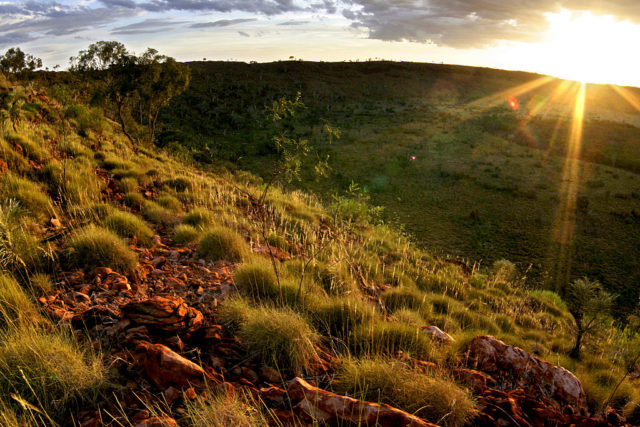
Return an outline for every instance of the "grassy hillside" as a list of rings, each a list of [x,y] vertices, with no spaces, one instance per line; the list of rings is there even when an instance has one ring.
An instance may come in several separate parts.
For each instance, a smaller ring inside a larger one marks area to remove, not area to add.
[[[102,110],[87,106],[84,95],[63,84],[54,87],[15,82],[2,96],[0,142],[0,425],[75,425],[80,424],[134,425],[153,416],[174,418],[182,425],[302,425],[311,421],[283,402],[277,410],[257,389],[282,385],[295,376],[301,376],[325,390],[389,404],[441,425],[470,425],[488,407],[470,382],[452,377],[470,340],[476,335],[490,334],[577,373],[586,391],[590,410],[598,412],[614,391],[610,405],[635,421],[640,394],[635,377],[625,378],[620,388],[615,387],[628,367],[632,372],[637,338],[632,329],[619,330],[609,318],[604,328],[585,337],[586,352],[579,362],[565,356],[573,343],[573,319],[562,300],[553,292],[527,289],[509,261],[473,269],[432,256],[386,225],[374,225],[363,219],[371,208],[352,198],[342,198],[330,209],[309,193],[271,188],[263,206],[258,201],[266,186],[255,175],[197,168],[153,147],[132,146]],[[442,346],[419,328],[436,324],[456,341]],[[347,134],[340,149],[354,145]],[[349,216],[355,210],[366,214]]]
[[[451,255],[487,265],[503,257],[515,262],[521,272],[527,271],[532,285],[561,290],[569,280],[586,275],[601,281],[619,297],[621,311],[629,311],[637,304],[640,252],[633,250],[640,242],[638,219],[640,212],[640,131],[640,114],[626,99],[640,99],[638,89],[586,85],[581,145],[571,152],[570,139],[580,84],[532,74],[486,69],[425,64],[376,62],[364,63],[327,63],[281,62],[268,64],[192,63],[192,85],[166,112],[162,144],[188,146],[198,160],[221,162],[264,174],[274,154],[268,151],[268,134],[263,128],[262,106],[282,94],[301,92],[308,109],[296,128],[299,133],[322,145],[317,125],[323,117],[342,130],[342,139],[324,147],[333,170],[329,180],[319,181],[309,175],[301,185],[328,200],[336,193],[343,194],[353,181],[365,189],[374,204],[384,206],[387,219],[397,220],[420,246],[436,254]],[[566,209],[576,229],[570,242],[557,239]],[[520,101],[516,112],[506,106],[509,95]],[[568,187],[573,192],[572,201],[565,198]],[[570,185],[566,174],[577,174]],[[566,157],[578,157],[578,162],[567,162]]]

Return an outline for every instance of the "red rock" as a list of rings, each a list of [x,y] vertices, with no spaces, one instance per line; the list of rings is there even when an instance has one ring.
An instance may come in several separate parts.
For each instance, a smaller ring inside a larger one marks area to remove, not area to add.
[[[150,411],[146,410],[141,410],[135,414],[132,418],[131,421],[136,424],[151,417]]]
[[[92,272],[93,276],[106,276],[112,273],[114,271],[110,268],[106,267],[96,267]]]
[[[372,425],[426,427],[435,427],[435,425],[427,422],[415,416],[385,404],[381,404],[363,401],[329,392],[310,385],[301,378],[297,377],[287,383],[287,391],[290,398],[297,403],[295,409],[320,422],[336,418],[340,421],[347,421],[357,423],[361,425]]]
[[[201,312],[194,308],[188,306],[181,298],[172,296],[156,296],[145,301],[130,303],[123,307],[125,317],[138,324],[145,325],[151,328],[171,333],[187,332],[191,332],[199,328],[203,322],[203,316]]]
[[[137,427],[180,427],[173,418],[167,417],[153,417],[142,421],[134,426]]]
[[[185,392],[186,397],[191,400],[195,400],[197,397],[197,395],[195,390],[193,387],[189,387]]]
[[[281,380],[281,376],[279,372],[271,367],[263,366],[260,370],[260,375],[267,381],[273,383],[279,383]]]
[[[50,221],[51,226],[57,229],[62,228],[62,224],[61,224],[60,220],[54,217],[55,218],[51,218]]]
[[[507,345],[491,336],[478,336],[473,339],[469,345],[465,356],[468,367],[490,374],[497,382],[501,389],[510,390],[523,387],[530,395],[540,395],[557,403],[558,409],[567,410],[582,415],[588,415],[586,396],[580,382],[572,373],[561,367],[555,366],[548,362],[539,359],[519,348]]]
[[[155,269],[159,268],[166,263],[166,258],[163,256],[159,256],[155,258],[151,261],[151,263]]]
[[[155,385],[161,388],[165,388],[170,385],[178,387],[188,387],[192,385],[204,386],[205,381],[216,384],[221,382],[221,378],[216,378],[204,371],[202,367],[186,359],[162,344],[154,344],[144,341],[140,341],[136,347],[136,352],[140,355],[139,359],[143,367],[145,372]]]
[[[4,160],[0,159],[0,174],[4,174],[7,171],[8,167],[7,163]]]
[[[278,387],[270,387],[266,388],[262,388],[259,390],[259,394],[262,400],[268,403],[273,407],[280,407],[284,405],[286,395],[286,391]]]
[[[166,400],[168,404],[171,404],[178,399],[182,398],[182,394],[179,390],[172,386],[170,386],[166,389],[165,389],[163,393]]]
[[[490,387],[494,386],[497,382],[491,376],[483,372],[470,369],[460,368],[454,368],[452,371],[454,378],[464,384],[470,387],[474,392],[479,393]]]
[[[184,344],[180,337],[176,335],[171,337],[166,340],[167,344],[176,349],[179,351],[183,351],[184,349]]]

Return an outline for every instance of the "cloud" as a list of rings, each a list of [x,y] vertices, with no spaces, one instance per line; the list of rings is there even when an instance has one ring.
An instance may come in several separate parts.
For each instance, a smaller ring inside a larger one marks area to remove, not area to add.
[[[283,26],[294,26],[307,24],[311,21],[302,21],[290,20],[278,24],[276,25]]]
[[[238,31],[238,34],[244,37],[249,37],[251,36],[247,33],[243,31]]]
[[[594,2],[587,0],[516,0],[510,1],[478,0],[347,0],[347,6],[342,12],[343,16],[352,21],[352,26],[367,30],[370,38],[391,41],[405,40],[414,42],[431,43],[459,48],[470,48],[487,46],[502,40],[519,41],[532,41],[537,39],[539,33],[547,28],[548,23],[544,14],[565,9],[576,11],[590,11],[596,14],[612,14],[621,19],[629,19],[640,23],[640,7],[627,0],[605,0]]]
[[[247,19],[223,19],[211,22],[197,23],[190,25],[191,28],[206,28],[225,27],[234,25],[242,23],[258,21],[256,18],[249,18]]]
[[[165,31],[169,31],[178,25],[186,23],[183,21],[175,21],[163,19],[147,19],[136,23],[114,28],[111,32],[112,35],[126,35],[141,34],[156,33]]]
[[[121,8],[105,8],[71,7],[54,2],[46,3],[30,1],[25,3],[14,3],[15,9],[11,14],[0,14],[0,46],[14,45],[44,37],[72,35],[85,30],[99,28],[120,18],[131,16],[131,12]]]

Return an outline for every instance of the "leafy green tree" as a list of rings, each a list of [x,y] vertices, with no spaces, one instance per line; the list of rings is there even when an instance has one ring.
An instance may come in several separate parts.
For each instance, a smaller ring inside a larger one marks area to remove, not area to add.
[[[575,343],[568,356],[579,360],[582,341],[584,336],[594,331],[603,325],[609,317],[613,305],[614,297],[605,291],[600,283],[584,277],[576,280],[568,286],[566,294],[566,300],[568,308],[575,321]]]
[[[41,59],[30,54],[25,53],[18,47],[7,49],[4,55],[0,56],[0,70],[7,74],[11,74],[16,75],[34,71],[37,69],[42,67],[42,61]]]
[[[176,95],[185,90],[188,85],[190,76],[189,69],[168,56],[160,55],[155,49],[148,49],[145,53],[138,57],[128,51],[123,44],[115,41],[101,41],[91,45],[85,50],[79,52],[78,57],[71,57],[71,70],[94,78],[97,86],[94,93],[93,101],[111,106],[121,127],[123,132],[132,143],[150,143],[154,140],[160,110]]]

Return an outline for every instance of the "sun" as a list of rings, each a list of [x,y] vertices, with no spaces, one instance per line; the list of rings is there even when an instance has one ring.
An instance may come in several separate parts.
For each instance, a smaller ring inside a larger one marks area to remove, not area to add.
[[[634,52],[634,46],[640,38],[640,26],[627,21],[619,21],[610,15],[595,15],[589,12],[576,13],[564,10],[558,13],[545,14],[549,27],[540,44],[540,60],[544,62],[542,66],[547,74],[568,79],[594,83],[621,83],[635,81],[640,71],[640,59]]]

